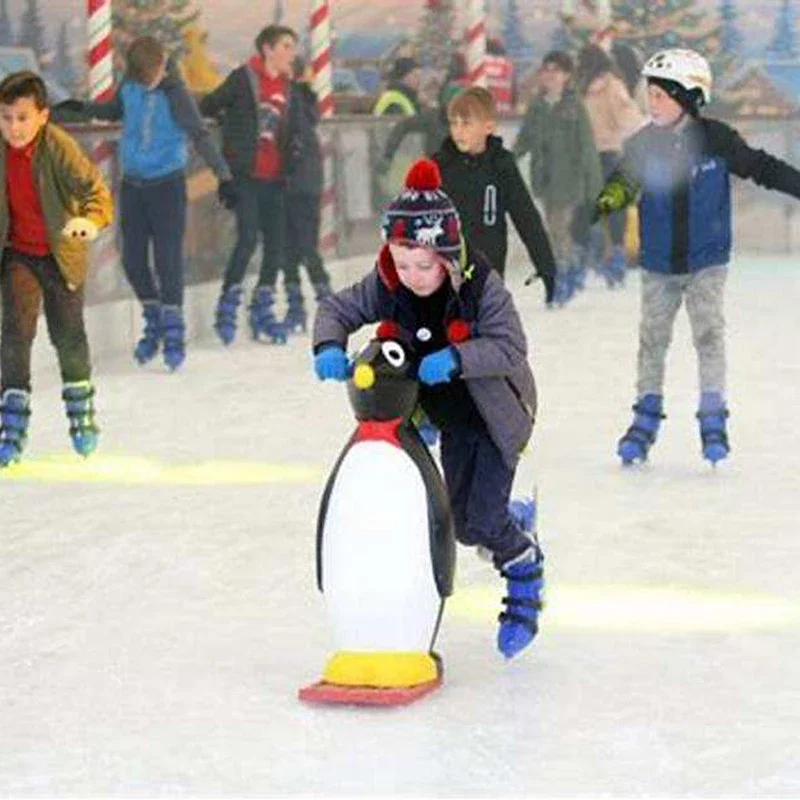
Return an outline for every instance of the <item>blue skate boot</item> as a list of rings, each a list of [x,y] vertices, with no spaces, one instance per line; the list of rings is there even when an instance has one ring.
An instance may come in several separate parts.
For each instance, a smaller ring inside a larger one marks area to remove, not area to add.
[[[222,343],[227,346],[234,342],[237,326],[237,312],[242,300],[243,287],[237,284],[231,286],[221,294],[216,307],[214,328]]]
[[[30,393],[24,390],[11,388],[5,390],[0,398],[0,468],[5,467],[20,460],[27,438],[27,433],[30,415]]]
[[[95,392],[90,381],[81,381],[74,383],[68,383],[64,385],[62,395],[69,424],[69,432],[75,452],[84,457],[88,457],[97,448],[100,430],[95,423],[95,412],[93,399]]]
[[[277,319],[274,312],[274,290],[265,286],[259,286],[254,291],[249,309],[249,321],[253,339],[257,341],[266,341],[273,344],[287,344],[287,334],[285,328]]]
[[[536,538],[537,507],[534,497],[523,500],[512,500],[509,505],[509,513],[515,523],[531,541],[531,546],[522,554],[500,566],[501,576],[507,580],[507,595],[502,601],[506,608],[499,616],[500,627],[498,631],[497,646],[501,653],[509,659],[515,656],[531,643],[538,631],[538,617],[544,605],[544,577],[543,568],[544,556]]]
[[[726,423],[729,413],[721,394],[717,392],[702,392],[699,410],[696,415],[699,421],[703,457],[709,461],[714,467],[717,462],[726,458],[730,451],[726,428]]]
[[[307,324],[307,316],[300,284],[290,284],[286,286],[287,296],[287,312],[283,321],[283,327],[287,335],[299,332],[305,333]]]
[[[556,280],[552,304],[553,306],[562,307],[571,299],[573,292],[573,288],[567,270],[559,270],[556,276]]]
[[[662,420],[666,416],[662,413],[663,401],[663,396],[654,394],[645,394],[633,406],[635,415],[631,425],[618,443],[617,452],[624,465],[629,465],[637,461],[645,461],[650,448],[655,441]]]
[[[624,247],[620,246],[614,246],[610,259],[603,264],[603,272],[608,288],[611,289],[624,286],[627,268],[627,259]]]
[[[575,246],[572,255],[570,264],[567,270],[567,279],[569,282],[571,295],[579,294],[585,287],[587,271],[587,262],[588,256],[585,248],[579,246]]]
[[[142,335],[134,350],[134,358],[140,365],[144,365],[153,359],[157,353],[159,348],[162,334],[161,327],[161,305],[156,301],[145,301],[143,305],[143,317],[144,325]]]
[[[176,371],[185,361],[185,326],[181,307],[175,306],[164,306],[162,314],[163,346],[164,365],[171,371]]]
[[[502,566],[500,575],[507,580],[507,596],[503,597],[502,601],[506,608],[498,617],[500,624],[497,639],[497,647],[504,656],[509,659],[514,657],[532,642],[538,631],[538,617],[543,607],[544,581],[543,565],[544,557],[539,545],[534,541],[533,546],[521,556],[515,560]]]

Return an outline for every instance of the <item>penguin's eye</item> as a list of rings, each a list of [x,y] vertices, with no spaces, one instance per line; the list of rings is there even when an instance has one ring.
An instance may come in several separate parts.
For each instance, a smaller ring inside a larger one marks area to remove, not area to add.
[[[406,357],[403,348],[397,342],[384,342],[381,347],[383,355],[391,366],[398,369],[404,365],[406,361]]]

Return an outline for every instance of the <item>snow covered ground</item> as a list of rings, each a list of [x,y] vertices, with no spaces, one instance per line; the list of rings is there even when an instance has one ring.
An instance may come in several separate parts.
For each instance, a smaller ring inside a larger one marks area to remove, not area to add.
[[[211,343],[192,348],[184,371],[175,376],[120,360],[98,374],[102,450],[85,465],[70,456],[53,361],[38,376],[27,462],[0,477],[0,792],[3,796],[510,795],[800,796],[800,525],[797,520],[800,463],[799,272],[794,262],[775,259],[740,259],[732,271],[728,293],[731,459],[714,471],[701,459],[696,428],[696,367],[683,312],[668,363],[667,419],[648,466],[624,471],[614,457],[615,442],[631,418],[638,305],[638,275],[620,292],[610,293],[596,283],[562,312],[545,312],[540,285],[523,289],[520,274],[511,277],[527,326],[542,400],[534,447],[519,469],[519,492],[537,483],[550,594],[539,638],[524,656],[505,664],[493,648],[502,585],[471,551],[460,551],[457,593],[448,605],[438,646],[447,667],[442,691],[410,708],[391,710],[322,709],[299,704],[296,689],[318,677],[330,644],[313,574],[316,506],[324,480],[353,426],[344,390],[313,379],[306,336],[279,350],[239,340],[229,351]]]

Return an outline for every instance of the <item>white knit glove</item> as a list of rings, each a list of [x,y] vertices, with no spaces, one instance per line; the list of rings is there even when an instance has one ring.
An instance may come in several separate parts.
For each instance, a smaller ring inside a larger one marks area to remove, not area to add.
[[[88,242],[93,241],[97,238],[99,231],[97,225],[88,218],[80,217],[75,217],[69,220],[62,231],[62,235],[69,238],[80,239]]]

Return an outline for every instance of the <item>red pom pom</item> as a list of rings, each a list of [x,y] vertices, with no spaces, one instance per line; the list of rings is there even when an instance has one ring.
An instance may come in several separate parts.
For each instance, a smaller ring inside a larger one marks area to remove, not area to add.
[[[454,319],[447,325],[447,339],[452,344],[457,344],[468,340],[471,335],[471,325],[462,319]]]
[[[376,338],[381,340],[388,339],[398,339],[401,331],[400,327],[394,320],[383,320],[378,326],[376,330]]]
[[[434,160],[428,159],[421,159],[413,164],[406,175],[405,184],[408,189],[414,189],[420,191],[432,191],[440,188],[442,184],[441,174],[438,165]]]

